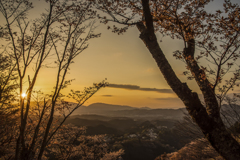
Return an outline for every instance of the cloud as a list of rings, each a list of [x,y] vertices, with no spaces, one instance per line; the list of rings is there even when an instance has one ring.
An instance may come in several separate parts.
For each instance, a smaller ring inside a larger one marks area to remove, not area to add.
[[[100,96],[107,97],[113,97],[113,95],[102,95]]]
[[[139,86],[135,85],[125,84],[108,84],[107,88],[108,87],[113,88],[117,88],[131,90],[147,91],[154,91],[160,93],[172,93],[174,92],[170,89],[165,89],[149,88],[143,88]]]
[[[170,101],[181,100],[177,97],[168,97],[166,98],[153,98],[153,99],[161,101]]]

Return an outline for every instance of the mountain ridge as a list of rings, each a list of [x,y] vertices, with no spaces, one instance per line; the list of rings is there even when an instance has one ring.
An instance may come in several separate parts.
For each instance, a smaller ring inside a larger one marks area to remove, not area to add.
[[[150,119],[158,117],[165,118],[169,119],[167,118],[179,119],[183,117],[183,113],[187,110],[183,108],[177,109],[162,109],[160,108],[156,109],[152,109],[148,107],[139,108],[135,107],[128,106],[124,105],[116,105],[101,103],[94,103],[87,106],[83,106],[77,109],[73,114],[74,115],[102,115],[114,117],[124,117],[139,118],[143,118]]]

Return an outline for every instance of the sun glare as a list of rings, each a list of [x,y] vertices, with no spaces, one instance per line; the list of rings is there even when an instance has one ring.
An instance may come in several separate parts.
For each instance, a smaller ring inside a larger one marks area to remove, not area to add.
[[[27,97],[26,96],[26,93],[22,93],[21,96],[23,98]]]

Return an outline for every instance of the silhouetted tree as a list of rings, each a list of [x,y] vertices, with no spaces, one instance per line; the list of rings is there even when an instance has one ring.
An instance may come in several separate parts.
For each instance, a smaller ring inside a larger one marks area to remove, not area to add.
[[[98,38],[100,34],[94,34],[94,20],[96,12],[92,8],[92,1],[56,0],[48,0],[44,1],[48,7],[46,11],[41,14],[41,17],[30,21],[28,19],[28,12],[33,8],[32,3],[28,0],[0,0],[0,11],[3,18],[3,26],[0,27],[1,39],[5,42],[3,43],[4,53],[11,58],[12,62],[6,61],[5,69],[2,73],[7,76],[5,81],[0,80],[1,86],[1,106],[3,103],[4,97],[8,96],[8,102],[13,103],[9,97],[12,90],[8,88],[15,83],[9,83],[8,79],[11,79],[13,70],[16,69],[17,77],[17,83],[19,86],[19,103],[18,105],[20,112],[18,117],[20,120],[16,122],[19,128],[16,132],[15,139],[15,144],[11,144],[12,148],[8,158],[14,157],[16,159],[26,160],[29,159],[42,159],[45,151],[54,136],[58,131],[65,121],[71,114],[75,110],[79,107],[95,93],[101,88],[105,86],[105,82],[97,83],[81,92],[73,90],[69,97],[75,99],[77,104],[73,105],[64,101],[61,91],[69,85],[72,80],[66,80],[66,76],[75,57],[88,48],[88,41],[93,38]],[[50,60],[55,62],[53,66],[56,70],[56,78],[52,94],[46,96],[39,92],[34,91],[40,72],[44,66],[50,67],[45,63]],[[27,88],[26,97],[22,96],[24,88]],[[59,116],[63,116],[62,121],[57,121]],[[17,94],[13,94],[13,98],[17,98]],[[28,81],[28,84],[23,82]],[[4,72],[10,72],[5,74]]]
[[[203,9],[211,0],[205,0],[201,1],[191,0],[123,0],[111,1],[113,0],[96,0],[96,7],[107,15],[105,16],[99,16],[104,24],[110,21],[125,25],[124,27],[113,26],[108,28],[119,34],[125,32],[129,26],[136,26],[140,33],[140,37],[155,60],[160,70],[168,84],[177,95],[181,99],[193,120],[198,124],[205,137],[221,156],[226,159],[233,160],[240,159],[240,145],[227,130],[220,115],[221,104],[225,98],[228,91],[234,87],[239,79],[239,67],[236,62],[239,56],[240,36],[239,28],[240,20],[239,13],[240,7],[236,4],[232,4],[229,0],[225,0],[223,11],[217,10],[214,14],[208,13]],[[187,75],[190,74],[189,79],[195,79],[201,91],[204,98],[204,105],[201,101],[197,93],[192,91],[187,84],[182,82],[175,73],[161,48],[156,36],[157,30],[163,35],[182,40],[184,46],[182,50],[178,50],[174,54],[177,58],[185,62],[188,71],[183,72]],[[203,57],[207,57],[208,63],[204,64],[199,60]],[[226,75],[231,75],[233,78],[228,79]],[[200,49],[199,53],[196,49]],[[226,83],[222,83],[225,79]]]

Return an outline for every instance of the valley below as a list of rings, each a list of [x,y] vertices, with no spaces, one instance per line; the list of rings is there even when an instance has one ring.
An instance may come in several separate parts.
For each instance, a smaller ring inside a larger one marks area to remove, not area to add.
[[[92,136],[97,135],[105,135],[107,143],[111,146],[112,151],[122,149],[124,150],[124,155],[121,157],[125,160],[149,160],[154,159],[158,156],[164,153],[168,153],[176,151],[182,147],[191,140],[184,139],[177,134],[175,124],[183,119],[184,113],[187,111],[184,109],[151,109],[147,107],[141,108],[136,108],[128,106],[114,105],[107,104],[101,103],[97,103],[87,106],[83,106],[76,110],[77,111],[66,120],[65,124],[71,124],[78,127],[86,126],[86,135]]]

